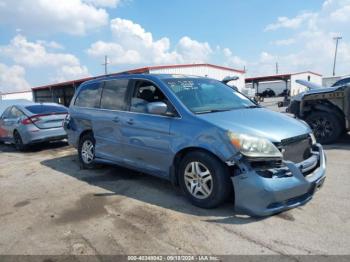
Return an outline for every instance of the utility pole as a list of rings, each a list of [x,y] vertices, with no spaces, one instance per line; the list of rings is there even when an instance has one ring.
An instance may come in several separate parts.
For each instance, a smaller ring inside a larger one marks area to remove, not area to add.
[[[278,76],[279,72],[279,66],[277,61],[276,63],[276,73]]]
[[[103,64],[102,64],[104,67],[105,71],[105,75],[109,74],[108,73],[108,66],[109,62],[108,61],[108,57],[109,56],[105,55],[105,60]]]
[[[335,54],[334,59],[333,72],[333,76],[335,76],[336,63],[337,57],[338,47],[339,41],[340,39],[341,41],[342,37],[338,36],[333,38],[336,42]]]

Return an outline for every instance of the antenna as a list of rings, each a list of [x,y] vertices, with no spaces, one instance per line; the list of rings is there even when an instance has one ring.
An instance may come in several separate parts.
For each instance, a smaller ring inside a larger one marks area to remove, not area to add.
[[[102,64],[104,67],[105,71],[105,75],[109,74],[108,73],[108,64],[110,64],[108,61],[108,57],[109,56],[105,55],[105,59],[103,64]]]

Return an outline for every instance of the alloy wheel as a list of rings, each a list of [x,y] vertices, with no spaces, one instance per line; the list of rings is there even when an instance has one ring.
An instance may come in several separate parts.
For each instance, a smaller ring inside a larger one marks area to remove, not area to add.
[[[82,160],[83,160],[85,164],[90,164],[94,159],[94,146],[93,142],[89,140],[85,140],[82,146],[81,152]]]
[[[209,197],[213,189],[213,179],[210,170],[203,164],[199,162],[191,162],[186,166],[185,171],[184,178],[187,189],[191,194],[193,196],[198,199],[205,199]]]

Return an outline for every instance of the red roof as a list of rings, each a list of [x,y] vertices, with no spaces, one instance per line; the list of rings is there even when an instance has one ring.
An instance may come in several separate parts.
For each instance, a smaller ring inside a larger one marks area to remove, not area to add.
[[[129,73],[133,74],[140,73],[147,73],[152,70],[165,69],[176,68],[195,67],[206,66],[218,69],[226,70],[231,71],[236,73],[240,73],[244,74],[246,72],[242,70],[237,70],[232,68],[215,65],[209,64],[177,64],[179,65],[174,65],[154,66],[146,67],[123,71],[123,73]],[[53,87],[54,88],[60,86],[77,84],[100,77],[104,76],[102,74],[101,76],[91,77],[80,79],[74,80],[58,83],[41,86],[36,87],[32,88],[32,90],[36,90],[45,89]],[[115,73],[107,75],[109,76],[118,74],[122,73],[120,71],[120,73]]]
[[[240,73],[244,74],[246,72],[243,70],[239,70],[227,67],[220,66],[211,64],[178,64],[176,65],[172,65],[154,66],[146,67],[130,70],[129,70],[126,72],[133,73],[139,73],[148,72],[152,70],[167,69],[178,68],[197,67],[205,66],[214,68],[219,69]]]
[[[261,82],[276,81],[280,80],[287,79],[291,78],[292,75],[295,75],[307,73],[315,75],[322,77],[322,75],[311,71],[305,71],[303,72],[294,73],[286,74],[279,74],[275,75],[263,76],[254,77],[246,78],[245,81],[246,83],[257,82]]]

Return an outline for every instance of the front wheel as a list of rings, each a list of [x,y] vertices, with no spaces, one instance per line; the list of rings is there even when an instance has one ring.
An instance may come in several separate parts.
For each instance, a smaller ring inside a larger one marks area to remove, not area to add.
[[[306,122],[309,124],[313,131],[315,135],[317,141],[322,144],[328,144],[336,141],[343,132],[344,128],[339,119],[336,115],[330,113],[324,112],[313,112],[315,113],[311,113],[306,119]]]
[[[94,167],[95,152],[95,140],[92,133],[89,133],[85,135],[80,139],[78,150],[79,158],[81,164],[83,168],[88,169],[90,169]]]
[[[228,167],[227,167],[219,160],[210,154],[203,152],[191,152],[184,157],[180,163],[178,172],[180,185],[186,196],[193,205],[203,208],[215,208],[224,202],[230,194],[232,190],[232,183],[230,180]]]

